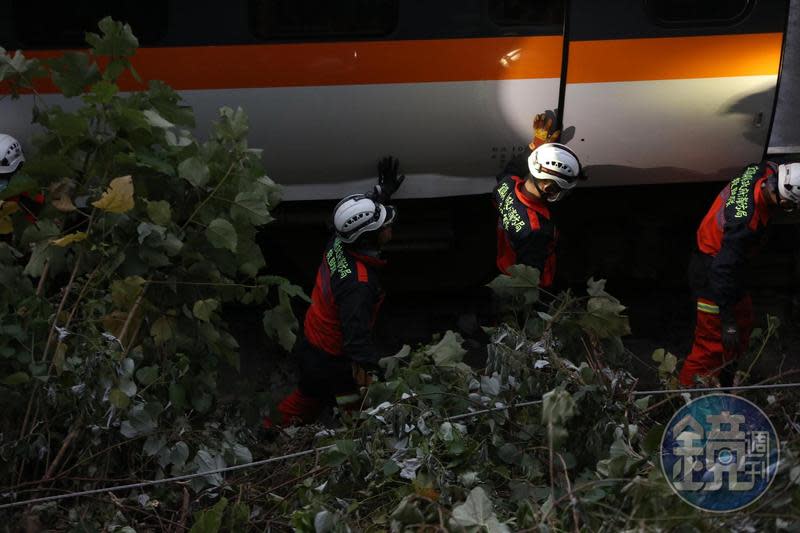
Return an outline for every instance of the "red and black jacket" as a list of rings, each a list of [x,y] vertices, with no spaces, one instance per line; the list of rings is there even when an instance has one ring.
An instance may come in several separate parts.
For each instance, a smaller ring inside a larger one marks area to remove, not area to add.
[[[311,345],[333,356],[344,356],[363,365],[376,366],[379,357],[372,340],[372,331],[384,294],[379,281],[378,269],[385,265],[385,261],[372,256],[359,254],[335,237],[329,243],[323,256],[312,294],[312,303],[305,317],[304,334]]]
[[[508,268],[515,264],[524,264],[538,269],[541,275],[540,286],[545,287],[551,286],[555,275],[556,259],[555,250],[558,234],[546,202],[532,195],[525,190],[525,178],[519,177],[527,175],[527,158],[532,151],[528,150],[510,161],[505,170],[498,178],[498,184],[493,191],[493,200],[499,213],[497,229],[498,244],[497,251],[497,267],[503,273],[507,273]]]
[[[699,287],[694,287],[699,296],[712,300],[723,310],[731,308],[744,296],[748,261],[757,251],[764,239],[770,218],[770,213],[766,198],[767,192],[762,186],[767,180],[776,179],[775,169],[767,163],[749,165],[721,191],[703,220],[697,232],[697,245],[702,258],[699,267],[704,270]]]

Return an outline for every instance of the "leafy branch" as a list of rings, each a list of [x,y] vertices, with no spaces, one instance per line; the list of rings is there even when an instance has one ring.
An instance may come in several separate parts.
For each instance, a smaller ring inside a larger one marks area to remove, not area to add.
[[[263,314],[264,331],[290,350],[298,325],[291,308],[292,298],[307,298],[298,286],[265,272],[266,260],[254,240],[260,226],[272,220],[268,213],[280,202],[280,188],[266,176],[258,152],[247,147],[248,121],[242,109],[222,108],[206,142],[193,137],[194,113],[171,88],[155,80],[137,90],[122,94],[116,82],[125,75],[140,79],[132,64],[139,43],[128,25],[106,18],[99,23],[99,32],[87,34],[88,51],[70,51],[48,61],[28,60],[23,54],[0,51],[0,82],[9,87],[13,98],[25,93],[34,93],[32,121],[42,131],[26,149],[27,161],[3,195],[44,192],[48,200],[32,226],[15,200],[4,203],[0,224],[9,241],[0,243],[0,396],[4,406],[0,432],[7,437],[0,444],[0,471],[19,485],[68,490],[80,486],[79,479],[101,480],[117,474],[151,477],[166,471],[185,472],[252,460],[252,453],[241,441],[241,421],[231,421],[229,430],[221,431],[218,409],[225,413],[216,379],[222,368],[239,369],[239,347],[223,312],[228,304],[246,305]],[[42,83],[57,86],[71,106],[45,105],[37,95]],[[213,478],[193,484],[197,497]],[[128,512],[130,506],[118,500],[115,506]]]

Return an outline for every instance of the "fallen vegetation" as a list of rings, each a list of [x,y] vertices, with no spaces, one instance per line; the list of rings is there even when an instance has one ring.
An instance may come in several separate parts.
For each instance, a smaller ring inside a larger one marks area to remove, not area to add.
[[[128,27],[107,19],[90,39],[91,53],[71,52],[45,63],[0,52],[0,82],[35,96],[34,121],[44,129],[13,192],[46,188],[49,202],[35,226],[4,208],[0,225],[12,242],[0,244],[0,424],[0,504],[190,474],[201,474],[189,480],[0,510],[5,530],[112,531],[407,531],[759,531],[800,529],[797,392],[790,389],[747,393],[768,413],[782,438],[782,457],[777,478],[767,495],[744,511],[723,515],[706,514],[685,504],[671,491],[659,467],[659,444],[666,421],[685,400],[682,395],[635,396],[637,381],[627,370],[630,356],[621,339],[630,331],[623,305],[605,291],[604,282],[589,280],[585,294],[542,295],[536,270],[520,266],[491,283],[503,312],[480,365],[465,365],[462,338],[448,330],[428,345],[411,347],[381,361],[385,376],[366,390],[361,411],[341,414],[335,427],[288,428],[266,440],[242,414],[254,408],[246,397],[223,402],[217,392],[217,376],[223,365],[238,367],[238,350],[221,310],[227,301],[266,308],[263,327],[289,349],[297,327],[289,301],[305,295],[287,280],[263,275],[265,260],[253,239],[258,226],[269,222],[280,191],[265,175],[258,152],[247,147],[247,119],[241,110],[223,109],[208,141],[201,143],[190,134],[194,117],[171,89],[155,81],[138,93],[119,94],[119,76],[137,76],[129,63],[137,44]],[[67,110],[48,104],[35,92],[40,76],[49,79],[76,103]],[[675,387],[676,357],[660,349],[651,356],[663,388]],[[226,473],[210,471],[322,447],[323,451]],[[769,329],[754,338],[754,360],[776,331],[772,320]]]

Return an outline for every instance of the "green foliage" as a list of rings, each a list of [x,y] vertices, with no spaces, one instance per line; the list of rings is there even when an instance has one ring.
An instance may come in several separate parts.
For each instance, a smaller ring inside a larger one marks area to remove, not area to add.
[[[461,362],[465,352],[459,335],[449,331],[426,346],[405,349],[381,361],[387,380],[369,386],[362,411],[345,418],[347,425],[330,438],[322,437],[317,444],[334,443],[319,461],[299,460],[286,475],[305,479],[275,498],[273,518],[267,524],[289,523],[298,531],[422,530],[463,531],[658,531],[680,527],[690,532],[729,529],[746,522],[755,530],[773,529],[776,518],[757,509],[723,517],[703,513],[682,503],[668,486],[660,471],[659,446],[666,422],[683,402],[678,396],[660,407],[632,401],[636,379],[616,361],[625,361],[615,350],[627,320],[618,301],[606,293],[602,282],[589,281],[586,296],[577,297],[569,293],[554,295],[546,305],[532,291],[533,272],[523,267],[491,283],[526,330],[505,324],[493,330],[485,368],[473,369]],[[767,497],[771,510],[783,505],[780,520],[787,525],[797,506],[799,490],[787,467]],[[658,352],[664,375],[673,375],[675,359],[662,350]],[[287,430],[286,447],[298,432]],[[796,438],[789,447],[791,455],[797,453]],[[781,496],[781,491],[791,491],[792,497]]]
[[[540,273],[535,269],[526,265],[514,265],[509,268],[509,275],[501,275],[496,278],[488,285],[494,292],[496,296],[504,305],[508,309],[515,312],[525,311],[539,299],[539,293]]]
[[[546,307],[538,301],[537,272],[523,267],[491,284],[530,331],[543,332],[534,340],[511,326],[502,326],[493,331],[486,367],[478,372],[462,362],[466,352],[457,333],[447,332],[428,346],[404,350],[381,361],[388,381],[374,384],[368,389],[364,411],[354,415],[346,440],[337,440],[333,449],[326,452],[321,464],[333,469],[322,484],[322,492],[302,492],[280,506],[297,527],[336,516],[340,531],[344,522],[353,531],[373,523],[394,531],[439,526],[454,531],[511,531],[546,524],[567,528],[572,519],[564,502],[569,480],[598,478],[597,463],[608,458],[617,437],[612,428],[628,426],[637,413],[629,411],[624,401],[613,401],[631,389],[636,381],[624,371],[613,371],[597,361],[603,357],[599,345],[587,354],[574,353],[571,361],[561,355],[564,346],[592,346],[579,341],[612,334],[581,326],[590,298],[612,298],[604,295],[575,298],[565,292]],[[567,434],[585,439],[580,450],[568,449]],[[531,399],[541,400],[525,407],[498,409]],[[376,501],[368,495],[385,494]],[[459,416],[474,411],[474,416]]]
[[[116,82],[122,76],[138,77],[130,62],[139,43],[128,25],[103,18],[99,32],[87,34],[90,52],[70,52],[42,62],[0,49],[0,81],[16,96],[27,91],[35,95],[32,120],[42,132],[26,150],[28,161],[6,192],[45,192],[48,201],[34,226],[25,221],[22,211],[2,208],[0,223],[12,230],[9,242],[0,244],[0,391],[2,435],[0,473],[3,479],[34,483],[51,467],[53,476],[68,470],[79,477],[148,476],[204,471],[207,467],[252,461],[252,454],[218,417],[212,431],[206,426],[218,407],[217,376],[229,366],[238,370],[238,346],[222,313],[226,304],[251,305],[266,311],[264,328],[291,350],[298,324],[291,310],[291,298],[306,296],[283,278],[263,274],[266,261],[254,240],[259,227],[271,221],[270,212],[280,200],[280,188],[265,175],[259,151],[248,147],[248,120],[242,109],[222,108],[206,142],[196,139],[189,129],[196,125],[192,111],[171,88],[156,80],[131,93],[121,93]],[[36,86],[49,78],[71,102],[69,106],[48,105],[36,94]],[[219,530],[224,504],[198,517],[199,531]],[[96,464],[79,459],[113,449],[102,476]],[[208,475],[192,485],[198,490],[222,480]],[[235,520],[241,522],[246,508],[236,505]],[[83,486],[64,482],[61,491]],[[128,460],[143,452],[146,459]]]
[[[677,357],[662,348],[659,348],[653,352],[651,357],[653,361],[659,364],[657,370],[660,379],[667,388],[673,388],[677,387],[679,383],[677,378],[678,362]]]
[[[467,531],[485,531],[488,533],[506,533],[511,531],[506,525],[499,522],[495,513],[494,514],[492,503],[482,488],[476,486],[469,494],[465,502],[453,508],[452,517],[452,521],[454,525],[462,527]]]
[[[12,91],[12,96],[17,97],[21,91],[33,89],[34,85],[33,80],[44,76],[46,72],[41,62],[37,59],[27,59],[21,51],[11,54],[7,53],[6,50],[0,47],[0,83],[5,82]]]
[[[228,503],[227,498],[222,498],[211,508],[201,511],[196,518],[194,526],[191,528],[190,533],[218,533],[222,524],[223,514]]]
[[[121,95],[115,80],[129,72],[138,42],[128,26],[104,18],[99,33],[87,36],[92,52],[72,52],[44,63],[0,50],[0,79],[14,95],[35,90],[38,77],[47,76],[73,102],[68,111],[37,99],[32,119],[43,131],[23,171],[6,191],[47,191],[49,202],[36,225],[28,225],[13,207],[0,210],[0,230],[13,233],[11,243],[0,243],[0,456],[5,498],[24,499],[33,487],[70,491],[100,487],[108,480],[153,479],[199,473],[188,482],[83,500],[68,507],[51,503],[26,509],[26,526],[11,514],[9,529],[32,529],[38,521],[57,531],[148,531],[187,525],[194,532],[285,530],[335,532],[368,530],[477,532],[538,531],[795,530],[800,526],[800,471],[796,438],[784,444],[778,478],[754,511],[711,517],[685,505],[673,494],[660,472],[658,450],[666,422],[682,401],[679,397],[656,402],[631,395],[636,384],[621,337],[631,331],[623,304],[605,291],[605,281],[588,280],[586,295],[550,294],[539,288],[539,272],[519,265],[490,283],[503,307],[503,324],[492,330],[484,368],[470,368],[460,335],[448,331],[426,346],[408,347],[380,361],[386,378],[366,389],[362,411],[341,414],[346,426],[335,432],[306,428],[287,428],[273,445],[259,444],[240,416],[220,399],[216,379],[228,367],[238,370],[238,346],[224,318],[225,304],[266,306],[263,328],[288,350],[295,342],[298,323],[291,306],[293,297],[308,300],[299,287],[261,271],[267,264],[254,239],[258,226],[268,223],[281,191],[263,172],[259,152],[247,147],[248,120],[241,109],[222,108],[207,142],[193,138],[194,116],[170,87],[154,81],[140,91]],[[327,452],[224,476],[218,470],[272,454],[279,455],[333,443]],[[659,349],[652,356],[663,385],[674,387],[677,357]],[[795,431],[797,412],[770,395],[773,420],[785,420],[781,430]],[[778,324],[770,319],[760,350]]]

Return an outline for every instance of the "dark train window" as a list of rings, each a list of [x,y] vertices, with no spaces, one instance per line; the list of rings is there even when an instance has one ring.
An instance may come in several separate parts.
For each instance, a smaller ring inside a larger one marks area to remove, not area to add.
[[[333,39],[355,37],[384,36],[393,32],[397,24],[399,0],[250,0],[250,19],[253,33],[259,38],[267,40],[302,38]]]
[[[748,0],[646,0],[648,10],[657,23],[665,25],[698,25],[711,24],[716,25],[723,24],[731,24],[737,22],[746,15],[753,2]]]
[[[500,26],[558,25],[562,25],[564,8],[563,0],[489,0],[489,17],[492,22]]]
[[[158,44],[166,33],[168,24],[168,2],[161,0],[116,0],[112,2],[99,2],[83,0],[75,0],[68,2],[53,2],[46,5],[28,0],[13,0],[11,4],[14,30],[18,47],[27,49],[46,48],[80,48],[86,46],[85,32],[99,33],[98,22],[107,16],[129,24],[142,46]]]

